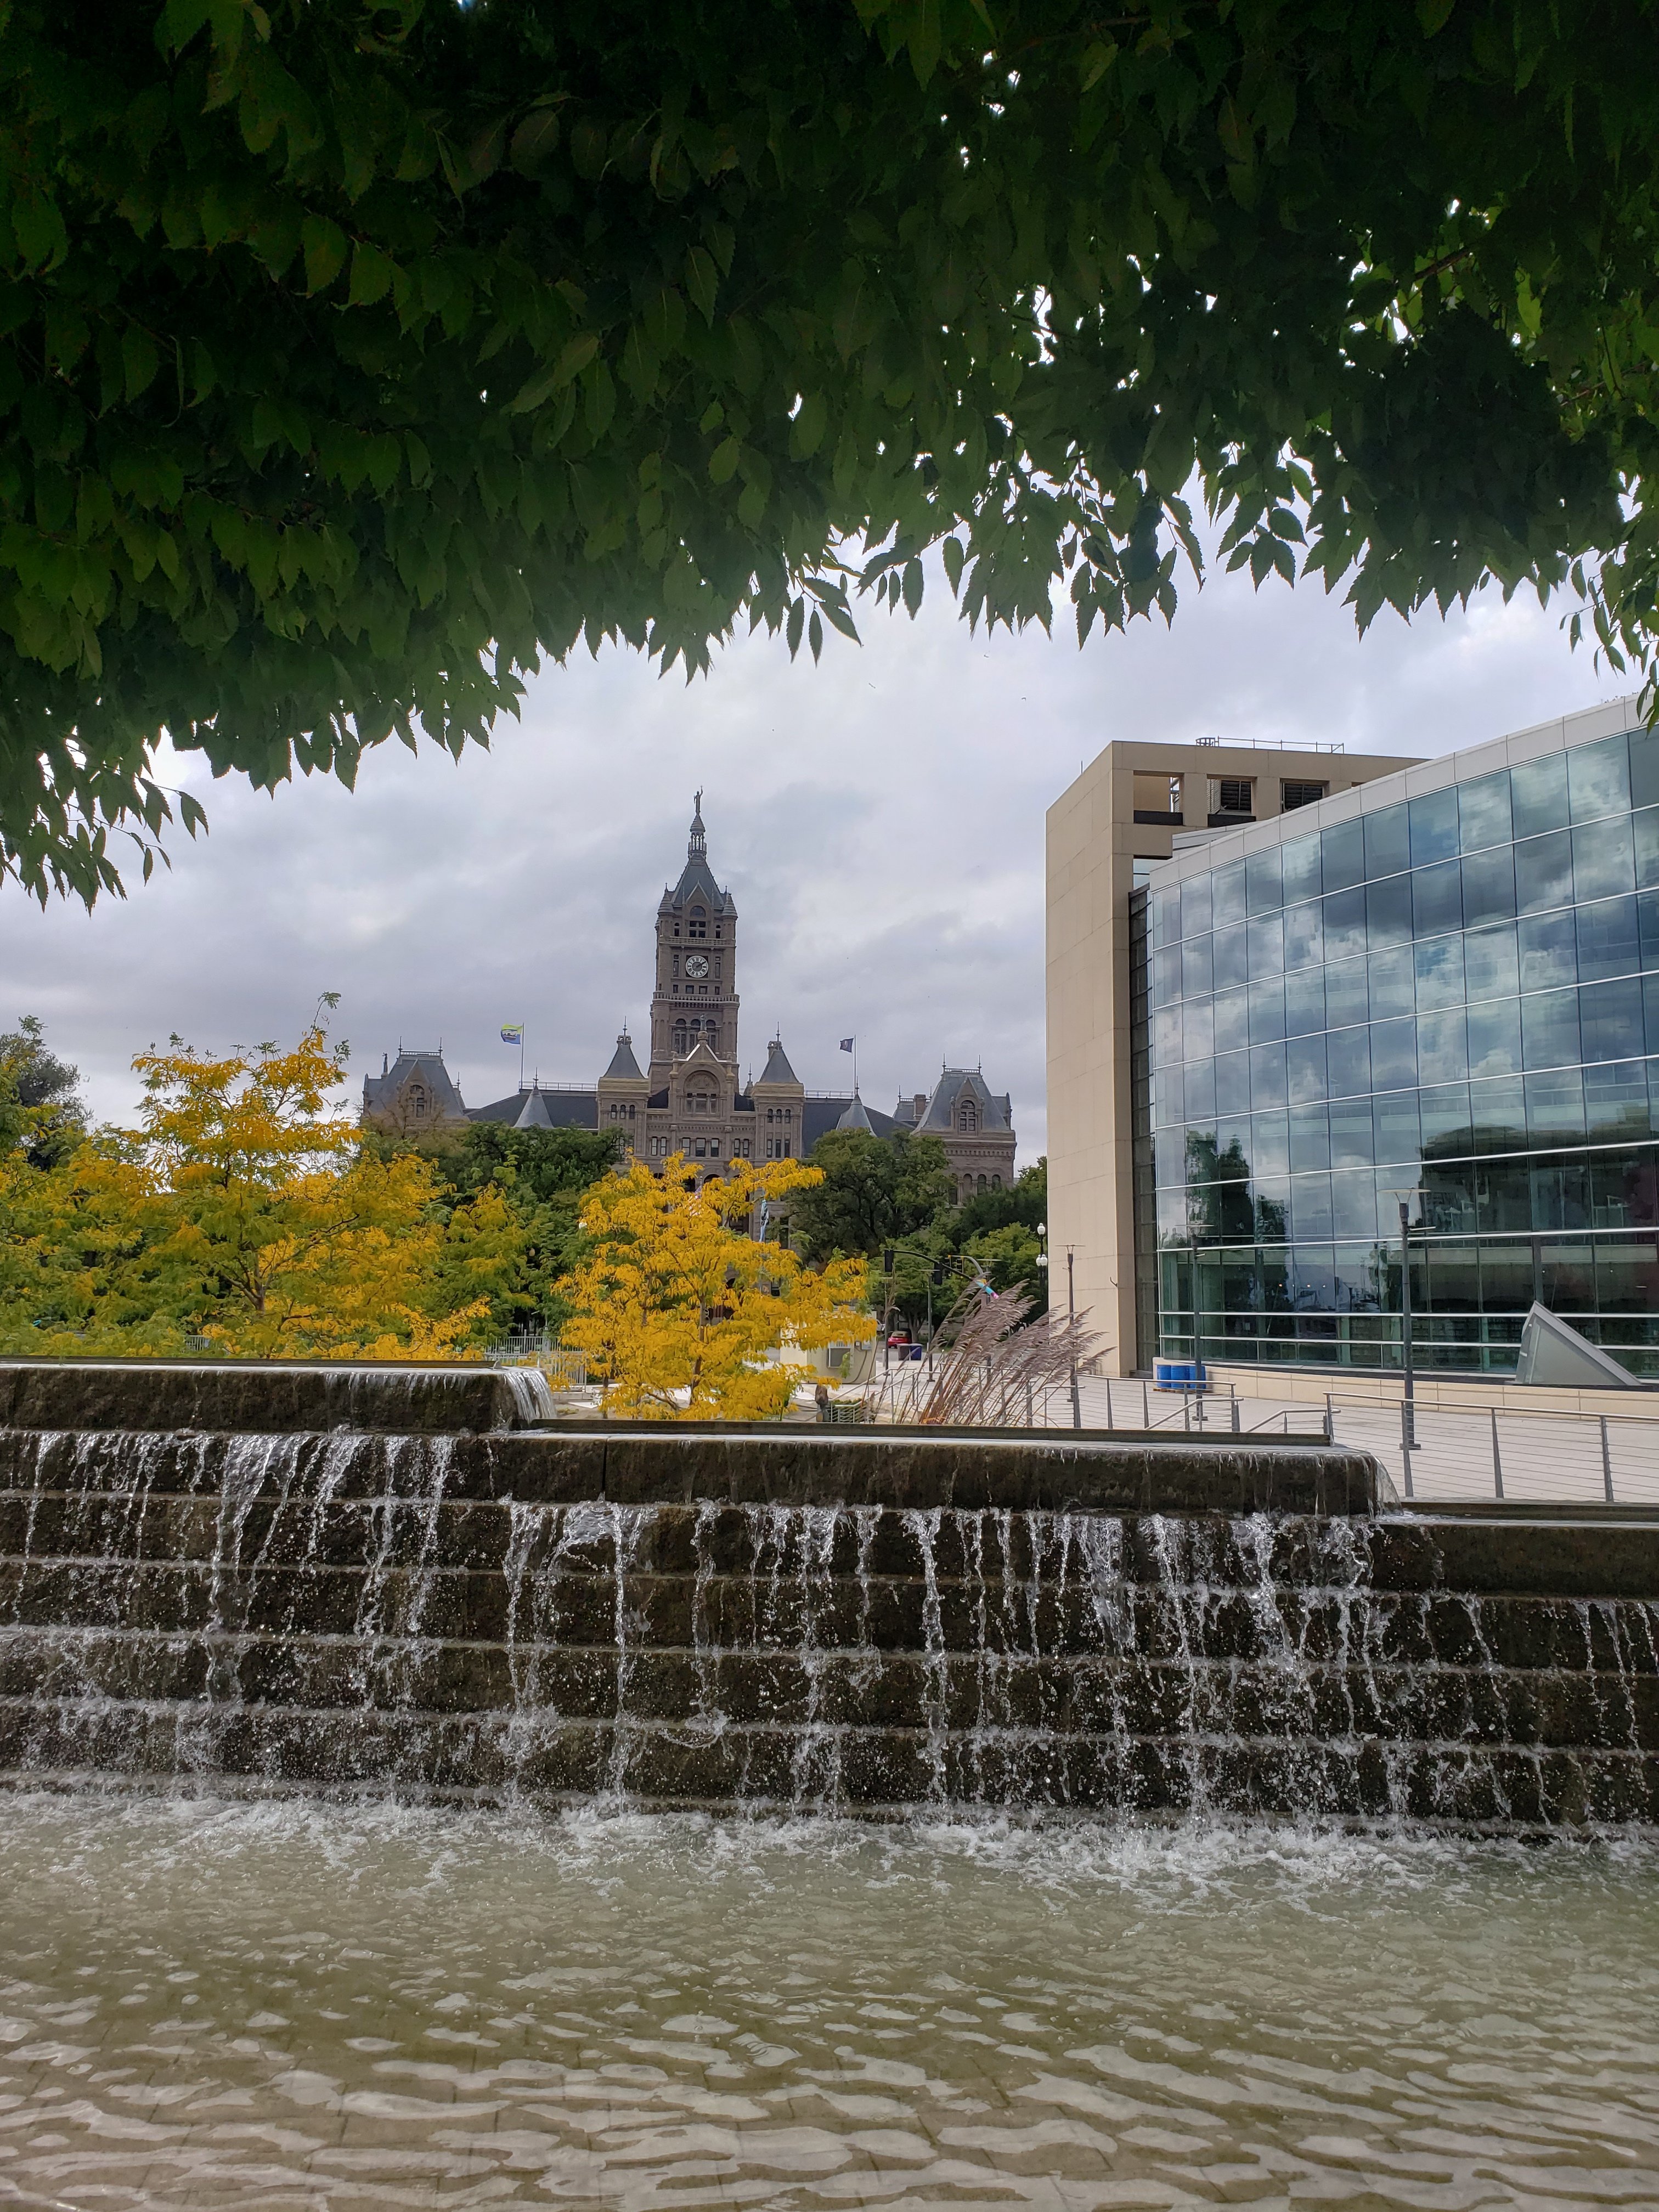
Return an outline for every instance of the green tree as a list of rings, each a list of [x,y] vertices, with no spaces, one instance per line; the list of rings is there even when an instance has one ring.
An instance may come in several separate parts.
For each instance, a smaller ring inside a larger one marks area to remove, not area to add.
[[[586,1260],[588,1246],[580,1224],[586,1194],[618,1163],[616,1133],[574,1128],[520,1130],[494,1121],[463,1125],[441,1125],[432,1139],[417,1141],[368,1131],[362,1135],[365,1148],[386,1159],[408,1150],[429,1157],[443,1187],[438,1207],[444,1217],[466,1207],[486,1188],[499,1195],[512,1212],[516,1231],[511,1267],[487,1284],[491,1329],[499,1334],[514,1329],[545,1330],[556,1336],[570,1310],[563,1280]],[[458,1304],[465,1284],[458,1279],[455,1288]]]
[[[71,1152],[84,1136],[85,1109],[78,1093],[79,1070],[59,1059],[46,1044],[44,1025],[38,1017],[26,1014],[15,1031],[0,1034],[0,1153],[21,1144],[33,1166],[54,1167]]]
[[[953,1186],[943,1147],[936,1138],[915,1136],[902,1128],[885,1138],[859,1130],[831,1130],[817,1140],[810,1157],[812,1166],[822,1171],[822,1181],[791,1195],[791,1224],[809,1258],[821,1262],[839,1255],[872,1255],[897,1239],[913,1237],[951,1204]]]
[[[608,9],[421,0],[178,0],[105,9],[12,0],[0,19],[0,868],[90,897],[118,880],[111,836],[129,830],[150,865],[175,804],[154,772],[157,733],[267,787],[299,769],[354,778],[364,747],[422,729],[453,751],[483,737],[543,659],[610,637],[695,670],[742,616],[818,653],[827,626],[853,634],[852,590],[915,613],[932,545],[969,621],[1048,623],[1055,590],[1068,591],[1080,634],[1175,607],[1177,561],[1201,558],[1184,495],[1196,479],[1229,565],[1346,588],[1358,621],[1462,597],[1485,580],[1573,592],[1613,658],[1647,665],[1659,602],[1659,517],[1644,499],[1656,433],[1656,122],[1651,11],[1638,1],[1254,0],[1236,6],[1145,0],[1108,15],[1079,0],[621,1]]]

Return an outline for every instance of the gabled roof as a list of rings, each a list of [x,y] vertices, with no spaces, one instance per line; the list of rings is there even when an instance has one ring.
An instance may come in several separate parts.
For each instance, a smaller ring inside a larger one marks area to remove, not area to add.
[[[923,1133],[948,1133],[956,1128],[956,1109],[965,1094],[975,1098],[980,1109],[980,1127],[984,1132],[1012,1133],[1011,1096],[991,1094],[979,1070],[945,1068],[938,1081],[918,1127]]]
[[[592,1091],[558,1091],[540,1090],[541,1108],[547,1116],[546,1123],[532,1122],[532,1127],[597,1128],[599,1122],[596,1093]],[[477,1121],[490,1121],[516,1127],[533,1092],[526,1087],[488,1105],[469,1110],[468,1118]]]
[[[627,1033],[623,1032],[617,1038],[616,1050],[602,1079],[644,1079]]]
[[[769,1042],[769,1055],[766,1065],[758,1081],[763,1085],[775,1084],[797,1085],[799,1080],[789,1061],[779,1038],[775,1037]]]
[[[363,1089],[363,1110],[366,1115],[394,1109],[406,1085],[418,1079],[427,1086],[432,1106],[432,1118],[466,1119],[469,1114],[460,1093],[443,1061],[441,1050],[405,1050],[401,1048],[397,1057],[379,1078],[366,1076]]]

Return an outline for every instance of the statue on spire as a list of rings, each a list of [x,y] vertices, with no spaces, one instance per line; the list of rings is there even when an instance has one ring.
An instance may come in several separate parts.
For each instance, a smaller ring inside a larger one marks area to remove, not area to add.
[[[702,789],[698,788],[695,796],[693,821],[691,824],[688,851],[690,858],[701,858],[706,854],[706,834],[701,811]]]

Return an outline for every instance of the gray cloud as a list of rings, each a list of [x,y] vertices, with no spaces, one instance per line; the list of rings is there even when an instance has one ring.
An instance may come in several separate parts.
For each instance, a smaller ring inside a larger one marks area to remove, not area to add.
[[[1382,618],[1363,642],[1342,606],[1311,586],[1254,592],[1243,578],[1218,578],[1183,605],[1175,622],[1077,648],[1064,613],[1055,639],[969,636],[935,574],[918,622],[866,613],[862,651],[833,639],[818,669],[764,637],[738,641],[692,686],[613,651],[544,674],[488,755],[385,747],[366,763],[356,795],[315,779],[264,798],[182,759],[176,774],[209,807],[211,836],[175,843],[173,871],[94,912],[58,905],[43,915],[9,884],[0,890],[0,1021],[38,1011],[58,1048],[82,1066],[97,1112],[128,1120],[137,1097],[131,1054],[174,1031],[203,1048],[294,1036],[325,989],[343,994],[337,1020],[361,1072],[404,1042],[442,1044],[469,1102],[501,1096],[516,1081],[517,1056],[496,1040],[503,1019],[527,1022],[529,1060],[547,1079],[592,1083],[623,1020],[645,1029],[655,902],[682,862],[692,789],[703,785],[712,860],[740,907],[744,1060],[757,1063],[775,1023],[809,1088],[845,1084],[839,1036],[858,1031],[861,1085],[873,1103],[927,1085],[942,1060],[976,1062],[1013,1097],[1024,1158],[1043,1145],[1042,829],[1045,807],[1109,738],[1211,734],[1432,755],[1583,705],[1620,688],[1565,645],[1554,613],[1489,594],[1446,621]]]

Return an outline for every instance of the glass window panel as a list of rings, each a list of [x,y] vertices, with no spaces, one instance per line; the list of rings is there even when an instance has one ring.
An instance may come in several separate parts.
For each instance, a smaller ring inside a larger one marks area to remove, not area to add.
[[[1218,995],[1214,1002],[1214,1027],[1215,1049],[1218,1053],[1243,1048],[1249,1042],[1248,992],[1238,990]]]
[[[1370,1018],[1374,1022],[1411,1013],[1414,1006],[1414,955],[1409,945],[1374,955],[1367,965]]]
[[[1252,983],[1249,989],[1249,1040],[1253,1045],[1276,1042],[1283,1038],[1285,1031],[1285,998],[1282,981],[1275,980]]]
[[[1331,1096],[1336,1097],[1370,1092],[1371,1086],[1369,1029],[1362,1027],[1330,1032],[1327,1038],[1328,1077]]]
[[[1322,886],[1327,894],[1363,883],[1364,874],[1364,820],[1357,818],[1326,828],[1321,833]]]
[[[1532,839],[1515,848],[1517,910],[1522,914],[1536,912],[1571,902],[1572,896],[1571,836],[1565,830]]]
[[[1524,1316],[1533,1302],[1534,1289],[1533,1259],[1530,1244],[1482,1244],[1480,1248],[1480,1274],[1482,1311],[1491,1314],[1509,1313]]]
[[[1328,1026],[1335,1029],[1368,1019],[1369,990],[1365,963],[1362,961],[1327,967],[1325,977]]]
[[[1159,1238],[1184,1237],[1187,1231],[1187,1200],[1184,1190],[1179,1188],[1158,1190],[1157,1200]]]
[[[1629,817],[1605,820],[1576,829],[1572,833],[1575,896],[1581,901],[1633,890],[1635,878],[1632,826]]]
[[[1333,1235],[1338,1237],[1374,1239],[1377,1231],[1374,1176],[1370,1174],[1337,1173],[1331,1175]],[[1354,1290],[1350,1288],[1344,1296],[1344,1276],[1339,1268],[1338,1298],[1340,1307],[1350,1310],[1357,1301]],[[1370,1297],[1368,1273],[1359,1275],[1360,1297]]]
[[[1420,1131],[1423,1158],[1427,1160],[1459,1158],[1473,1151],[1469,1086],[1466,1084],[1451,1083],[1425,1088],[1419,1094]]]
[[[1287,908],[1297,902],[1317,897],[1322,888],[1320,835],[1316,833],[1285,842],[1281,846],[1283,896]]]
[[[1269,1181],[1258,1181],[1255,1186],[1255,1224],[1257,1243],[1265,1245],[1281,1245],[1286,1241],[1289,1211],[1289,1178],[1274,1178]]]
[[[1407,808],[1403,803],[1364,815],[1365,873],[1370,880],[1403,871],[1409,866],[1409,841]]]
[[[1213,1018],[1213,1001],[1207,999],[1200,1001],[1189,1001],[1183,1008],[1182,1020],[1183,1058],[1188,1061],[1211,1059],[1214,1049]]]
[[[1288,1036],[1300,1036],[1323,1030],[1326,1020],[1325,971],[1314,967],[1285,978],[1286,1033]]]
[[[1322,912],[1321,901],[1314,900],[1287,909],[1284,917],[1284,963],[1287,970],[1299,970],[1319,962],[1323,957]]]
[[[1289,1147],[1287,1115],[1283,1112],[1255,1115],[1252,1118],[1251,1164],[1254,1176],[1258,1179],[1265,1176],[1282,1176],[1289,1171]]]
[[[1403,874],[1366,885],[1366,923],[1368,948],[1372,949],[1409,942],[1412,932],[1411,878]]]
[[[1633,977],[1582,988],[1578,994],[1583,1057],[1585,1061],[1603,1062],[1640,1057],[1644,1051],[1644,1020],[1641,980]]]
[[[1182,886],[1182,932],[1183,938],[1189,939],[1208,933],[1212,927],[1212,876],[1207,872],[1188,879]]]
[[[1597,1307],[1601,1313],[1646,1314],[1659,1311],[1659,1283],[1653,1246],[1648,1239],[1605,1238],[1597,1241],[1595,1249]],[[1609,1340],[1605,1333],[1601,1340],[1605,1346]]]
[[[1512,837],[1509,774],[1506,769],[1463,784],[1458,789],[1461,849],[1467,854],[1497,844],[1508,844]]]
[[[1639,729],[1628,732],[1629,757],[1632,805],[1638,808],[1659,804],[1659,731]]]
[[[1177,1066],[1158,1069],[1154,1085],[1154,1125],[1159,1128],[1179,1127],[1184,1121],[1184,1091],[1181,1067]]]
[[[1645,1062],[1637,1060],[1587,1067],[1583,1076],[1587,1136],[1591,1141],[1605,1142],[1645,1136],[1648,1130],[1648,1085]]]
[[[1363,888],[1358,887],[1327,896],[1322,902],[1325,957],[1331,962],[1363,954],[1366,948],[1365,921],[1365,894]]]
[[[1328,1109],[1323,1106],[1292,1105],[1289,1116],[1290,1165],[1293,1172],[1327,1168],[1330,1163],[1330,1139]]]
[[[1469,1073],[1473,1078],[1517,1074],[1522,1069],[1520,1001],[1512,999],[1489,1000],[1469,1008],[1467,1018]]]
[[[1463,939],[1468,996],[1471,1002],[1487,998],[1514,994],[1519,990],[1519,969],[1516,931],[1514,924],[1504,924],[1469,932]]]
[[[1217,1172],[1220,1181],[1248,1181],[1249,1168],[1250,1122],[1246,1114],[1218,1121]]]
[[[1322,1034],[1301,1037],[1286,1045],[1287,1095],[1291,1105],[1325,1098],[1327,1095],[1327,1060],[1326,1040]]]
[[[1415,946],[1415,1000],[1419,1010],[1430,1010],[1463,1004],[1465,1000],[1465,976],[1462,938],[1455,935],[1437,938]]]
[[[1281,975],[1285,967],[1283,919],[1277,912],[1265,916],[1253,916],[1248,923],[1249,970],[1252,981]]]
[[[1565,755],[1558,752],[1510,770],[1514,835],[1516,841],[1562,828],[1569,821]]]
[[[1214,1062],[1206,1060],[1195,1061],[1187,1066],[1185,1072],[1185,1105],[1188,1120],[1208,1122],[1215,1115]]]
[[[1332,1206],[1329,1175],[1315,1174],[1296,1176],[1291,1182],[1291,1222],[1293,1232],[1297,1238],[1328,1238],[1332,1233]]]
[[[1217,932],[1212,939],[1215,987],[1218,991],[1245,984],[1249,979],[1247,944],[1244,928],[1242,922]]]
[[[1209,996],[1214,989],[1212,950],[1213,939],[1207,933],[1188,940],[1182,949],[1183,995],[1188,999]]]
[[[1282,905],[1281,864],[1279,848],[1275,845],[1245,856],[1248,910],[1252,916],[1275,911]]]
[[[1212,924],[1217,930],[1243,921],[1245,917],[1245,893],[1244,865],[1242,860],[1224,864],[1212,872]]]
[[[1475,1133],[1475,1150],[1484,1153],[1499,1153],[1521,1148],[1525,1143],[1525,1114],[1523,1085],[1519,1075],[1501,1080],[1471,1083],[1471,1116]]]
[[[1368,1096],[1334,1103],[1328,1109],[1330,1152],[1333,1167],[1370,1167],[1375,1158],[1373,1120]]]
[[[1249,1070],[1248,1052],[1239,1051],[1218,1055],[1214,1063],[1217,1115],[1223,1117],[1247,1113],[1249,1107]]]
[[[1156,947],[1175,943],[1180,935],[1179,892],[1176,890],[1159,890],[1152,895],[1152,938]]]
[[[1419,938],[1462,927],[1461,864],[1455,859],[1435,866],[1414,870],[1412,877],[1413,929]]]
[[[1621,733],[1594,744],[1572,748],[1567,752],[1571,818],[1575,823],[1630,811],[1631,795],[1627,738]]]
[[[1286,1074],[1285,1047],[1281,1042],[1253,1047],[1249,1054],[1251,1106],[1254,1112],[1284,1107],[1286,1103]]]
[[[1583,1137],[1584,1127],[1582,1073],[1575,1068],[1525,1077],[1526,1112],[1528,1137],[1532,1143],[1553,1143]]]
[[[1327,1313],[1334,1310],[1334,1285],[1332,1249],[1328,1245],[1307,1243],[1304,1239],[1312,1232],[1304,1229],[1301,1206],[1302,1182],[1292,1182],[1292,1226],[1297,1243],[1293,1273],[1293,1301],[1301,1310]]]
[[[1424,1085],[1456,1083],[1469,1074],[1466,1018],[1462,1007],[1454,1009],[1419,1016],[1417,1024],[1417,1060],[1418,1080]]]
[[[1576,990],[1554,990],[1522,999],[1523,1066],[1528,1071],[1577,1063],[1580,1058],[1577,996]]]
[[[1182,954],[1180,945],[1175,945],[1158,951],[1153,957],[1152,988],[1154,1003],[1161,1008],[1178,1002],[1182,995]]]
[[[1638,813],[1632,818],[1635,848],[1637,883],[1641,886],[1659,885],[1659,807]]]
[[[1504,845],[1467,858],[1462,863],[1463,920],[1468,927],[1512,917],[1516,911],[1515,856],[1512,848]]]
[[[1626,896],[1598,902],[1577,909],[1577,970],[1580,982],[1596,981],[1637,972],[1641,967],[1637,897]]]
[[[1184,1132],[1176,1129],[1159,1132],[1154,1139],[1155,1181],[1158,1187],[1169,1187],[1186,1181]]]
[[[1413,1021],[1405,1019],[1371,1024],[1370,1031],[1372,1085],[1376,1091],[1390,1091],[1414,1085],[1418,1080]]]
[[[1414,1090],[1377,1096],[1372,1099],[1375,1155],[1379,1164],[1412,1166],[1419,1157],[1419,1093]]]
[[[1650,1057],[1647,1062],[1650,1100],[1649,1110],[1650,1128],[1656,1135],[1659,1135],[1659,1059]],[[1649,1030],[1651,1036],[1653,1028],[1652,1018],[1653,1009],[1649,1007]]]
[[[1659,1182],[1656,1182],[1656,1164],[1653,1153],[1640,1140],[1633,1146],[1627,1141],[1616,1154],[1606,1154],[1590,1162],[1592,1219],[1596,1226],[1652,1227],[1659,1218]],[[1644,1135],[1645,1111],[1640,1122],[1623,1133],[1639,1139]],[[1586,1074],[1587,1123],[1590,1122],[1589,1096],[1591,1078]],[[1642,1240],[1650,1256],[1654,1249],[1651,1238]],[[1599,1079],[1607,1077],[1611,1072],[1604,1069],[1594,1072]],[[1659,1315],[1659,1299],[1656,1299],[1654,1311]],[[1634,1073],[1642,1077],[1644,1072],[1638,1066]]]
[[[1356,1184],[1362,1180],[1371,1188],[1368,1226],[1349,1233],[1364,1241],[1337,1244],[1334,1250],[1336,1300],[1340,1311],[1374,1312],[1377,1306],[1375,1243],[1376,1232],[1375,1186],[1370,1176],[1346,1180]],[[1345,1206],[1344,1178],[1333,1176],[1334,1221],[1341,1221]],[[1339,1237],[1346,1233],[1337,1229]]]
[[[1440,791],[1410,799],[1408,803],[1410,859],[1413,868],[1455,857],[1459,850],[1459,816],[1458,794],[1455,787],[1449,787]]]
[[[1649,1054],[1659,1054],[1659,976],[1650,975],[1644,978],[1646,1045]]]
[[[1522,919],[1516,927],[1522,990],[1536,991],[1562,987],[1577,981],[1576,924],[1572,909],[1562,909],[1541,917]]]
[[[1179,1062],[1182,1057],[1182,1023],[1179,1007],[1158,1012],[1152,1019],[1152,1059],[1155,1067]]]
[[[1659,891],[1638,893],[1637,900],[1639,965],[1644,969],[1659,969]]]

